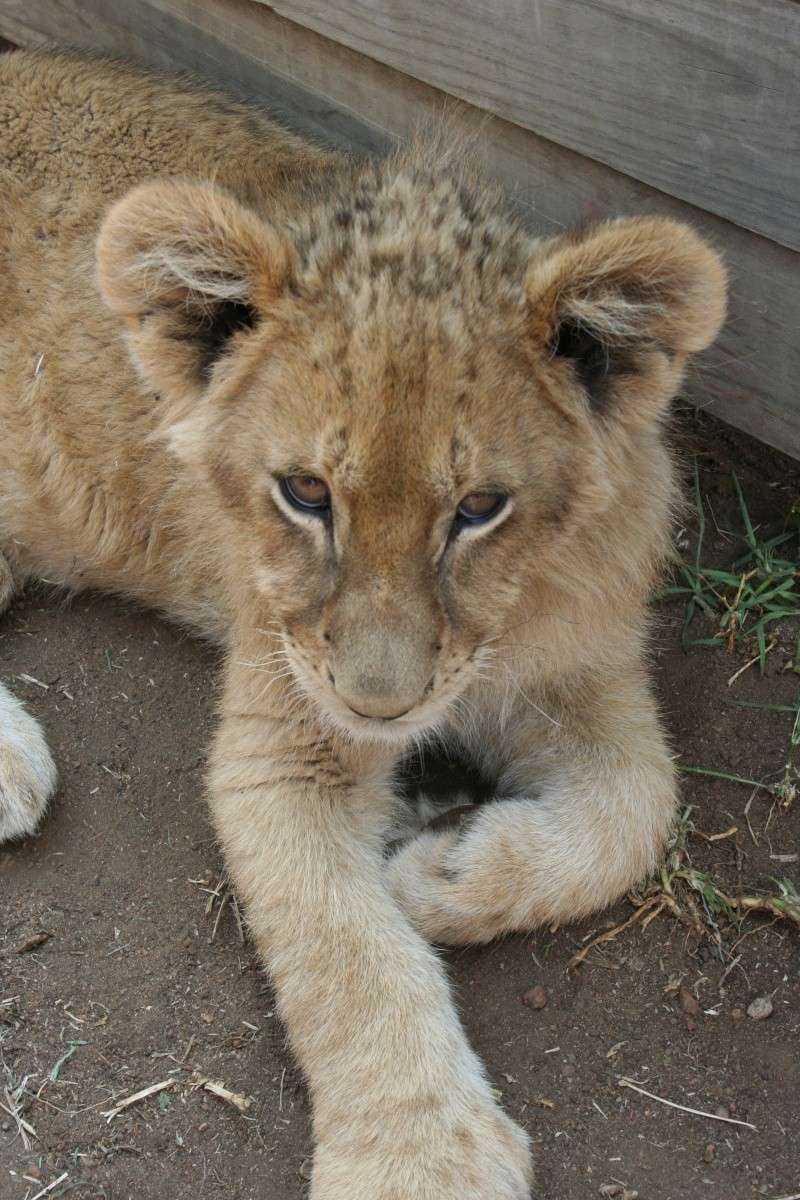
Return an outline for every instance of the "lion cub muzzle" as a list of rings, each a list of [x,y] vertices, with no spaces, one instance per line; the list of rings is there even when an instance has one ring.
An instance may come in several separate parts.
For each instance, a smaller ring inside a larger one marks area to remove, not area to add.
[[[440,645],[436,623],[426,604],[409,611],[395,603],[377,604],[373,595],[359,597],[350,596],[341,610],[331,614],[327,629],[329,680],[339,699],[358,716],[390,720],[406,715],[430,695],[434,688]]]

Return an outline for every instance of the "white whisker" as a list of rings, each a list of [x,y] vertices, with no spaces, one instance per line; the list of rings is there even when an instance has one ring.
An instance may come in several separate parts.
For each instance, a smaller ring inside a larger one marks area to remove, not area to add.
[[[506,665],[506,672],[521,698],[531,707],[555,727],[561,729],[561,723],[556,719],[548,714],[529,697],[523,690],[516,679],[512,674]]]

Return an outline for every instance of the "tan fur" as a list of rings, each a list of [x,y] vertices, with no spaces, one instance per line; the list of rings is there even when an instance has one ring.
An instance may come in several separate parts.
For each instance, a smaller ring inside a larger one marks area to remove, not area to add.
[[[441,966],[423,939],[470,943],[579,916],[609,904],[655,864],[674,816],[675,779],[642,662],[647,596],[666,548],[676,484],[659,425],[690,354],[709,344],[724,316],[724,274],[717,258],[690,229],[659,218],[617,221],[541,243],[516,226],[492,191],[418,149],[385,164],[360,166],[301,143],[259,116],[214,97],[121,68],[41,54],[15,53],[0,58],[0,598],[31,576],[126,594],[186,622],[226,646],[225,686],[210,768],[211,803],[221,841],[313,1097],[317,1140],[312,1200],[523,1200],[531,1184],[527,1139],[501,1112],[457,1021]],[[496,781],[496,797],[460,831],[422,832],[385,863],[383,845],[393,817],[392,775],[403,749],[436,733],[460,749]],[[37,726],[0,689],[0,837],[33,830],[55,781]],[[333,496],[333,524],[291,509],[277,481],[295,473],[323,477]],[[452,534],[456,506],[476,490],[510,497],[494,522]]]

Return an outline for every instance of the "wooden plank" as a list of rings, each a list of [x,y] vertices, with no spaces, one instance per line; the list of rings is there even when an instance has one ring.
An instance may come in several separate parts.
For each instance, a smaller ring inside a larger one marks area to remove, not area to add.
[[[315,31],[541,135],[795,249],[800,249],[800,5],[794,0],[545,0],[520,0],[508,5],[492,0],[342,0],[268,0],[273,10]]]
[[[429,87],[301,28],[246,0],[143,0],[121,7],[112,0],[4,0],[0,10],[0,33],[23,45],[57,39],[162,68],[190,70],[236,94],[269,104],[293,129],[366,152],[382,151],[442,108],[447,98]],[[660,212],[690,221],[724,251],[732,273],[732,314],[718,346],[701,358],[690,392],[703,407],[763,440],[800,459],[800,342],[795,334],[800,325],[800,257],[792,251],[692,207],[525,130],[464,105],[450,103],[446,117],[456,136],[471,134],[489,173],[502,182],[529,225],[540,232],[553,233],[574,222],[610,215]]]

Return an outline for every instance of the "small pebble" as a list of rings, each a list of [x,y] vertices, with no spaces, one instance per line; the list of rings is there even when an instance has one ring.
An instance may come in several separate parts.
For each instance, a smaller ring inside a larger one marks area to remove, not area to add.
[[[542,985],[536,985],[528,990],[522,997],[522,1003],[528,1007],[535,1010],[540,1010],[546,1007],[548,1000],[547,992]]]
[[[302,1162],[299,1168],[299,1173],[302,1178],[306,1180],[310,1180],[312,1176],[312,1160],[309,1158],[305,1158]]]
[[[754,999],[747,1008],[747,1015],[754,1020],[763,1020],[769,1018],[773,1012],[773,1003],[770,997],[766,996],[762,996]]]
[[[743,1020],[745,1016],[745,1011],[741,1008],[737,1007],[732,1010],[731,1015],[732,1019],[736,1022]]]
[[[713,1143],[707,1143],[703,1152],[703,1161],[710,1164],[714,1161],[716,1153],[716,1145]]]
[[[729,1109],[724,1105],[720,1104],[715,1111],[715,1115],[719,1117],[728,1118],[730,1115]]]

